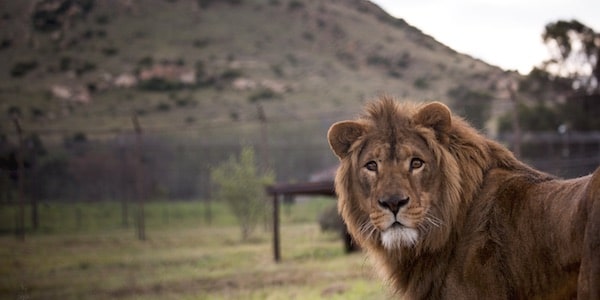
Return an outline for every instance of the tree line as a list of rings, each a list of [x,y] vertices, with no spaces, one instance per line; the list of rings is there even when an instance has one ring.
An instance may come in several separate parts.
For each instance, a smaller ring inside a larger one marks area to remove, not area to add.
[[[600,119],[596,116],[600,115],[600,34],[577,20],[560,20],[546,25],[541,36],[553,56],[534,69],[519,82],[518,93],[523,97],[535,100],[531,103],[521,103],[516,107],[522,129],[528,131],[555,131],[559,128],[576,131],[595,131],[600,130]],[[500,120],[500,132],[515,131],[509,115]]]

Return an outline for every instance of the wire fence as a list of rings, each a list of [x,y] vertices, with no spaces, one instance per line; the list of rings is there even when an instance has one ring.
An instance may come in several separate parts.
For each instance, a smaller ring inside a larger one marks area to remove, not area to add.
[[[259,160],[273,169],[278,182],[301,182],[323,174],[334,174],[326,171],[336,168],[337,160],[329,149],[325,136],[328,128],[335,120],[328,118],[318,118],[303,122],[297,122],[284,129],[285,122],[229,124],[222,126],[211,124],[192,127],[144,127],[142,123],[136,132],[135,127],[119,130],[92,129],[84,131],[29,130],[22,128],[20,139],[16,129],[4,134],[0,144],[0,208],[45,203],[103,202],[108,201],[140,206],[140,201],[168,200],[208,201],[214,193],[210,178],[211,170],[222,162],[239,153],[243,147],[254,147]],[[545,132],[533,134],[524,134],[521,138],[521,159],[539,169],[564,178],[576,177],[592,173],[600,164],[600,132],[574,133]],[[12,227],[24,228],[25,220],[15,219],[1,222],[0,232],[10,232]],[[498,135],[498,140],[510,147],[514,144],[514,135]],[[143,232],[138,232],[141,239],[145,236]],[[30,226],[35,227],[33,217]]]

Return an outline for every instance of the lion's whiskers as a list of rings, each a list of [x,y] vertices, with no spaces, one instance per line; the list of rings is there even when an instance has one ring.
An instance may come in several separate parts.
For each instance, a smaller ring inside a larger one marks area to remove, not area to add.
[[[429,214],[427,214],[425,218],[425,221],[438,228],[442,226],[443,225],[443,221],[440,219],[436,217]]]
[[[442,227],[444,224],[442,220],[428,213],[424,216],[423,221],[418,226],[420,230],[426,232],[432,229],[433,227],[438,228]]]
[[[363,223],[359,226],[360,230],[360,234],[366,238],[366,239],[370,239],[373,238],[377,230],[374,225],[369,221],[371,220],[366,220],[362,222]]]

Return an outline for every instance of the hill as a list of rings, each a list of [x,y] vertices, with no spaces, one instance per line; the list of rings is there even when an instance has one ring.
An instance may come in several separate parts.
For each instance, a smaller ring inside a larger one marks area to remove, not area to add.
[[[354,115],[365,101],[383,93],[403,99],[421,100],[441,100],[483,122],[487,115],[476,116],[503,92],[500,85],[510,74],[496,67],[456,52],[402,20],[390,16],[374,4],[363,0],[314,1],[308,0],[230,0],[226,1],[156,0],[135,1],[115,0],[97,1],[87,0],[4,1],[1,5],[0,46],[0,109],[1,113],[20,112],[26,128],[39,131],[118,131],[131,127],[131,114],[138,113],[147,127],[164,128],[211,127],[227,124],[250,124],[259,119],[259,102],[269,122],[297,121],[294,127],[301,127],[311,121],[325,123]],[[2,121],[2,131],[12,131],[11,123]]]

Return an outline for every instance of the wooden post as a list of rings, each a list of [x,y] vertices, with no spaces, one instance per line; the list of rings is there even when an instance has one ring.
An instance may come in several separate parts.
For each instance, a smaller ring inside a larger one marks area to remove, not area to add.
[[[276,263],[280,262],[281,258],[280,253],[280,240],[279,207],[278,194],[274,192],[273,199],[273,242],[274,260]]]
[[[510,97],[511,102],[513,103],[514,107],[512,114],[512,121],[514,137],[513,140],[513,152],[516,157],[519,158],[521,157],[521,129],[519,117],[519,101],[517,93],[518,83],[512,81],[508,82],[508,89]]]
[[[13,120],[18,136],[19,148],[16,156],[18,168],[17,172],[18,180],[18,203],[19,207],[17,217],[17,224],[15,232],[17,239],[24,241],[25,239],[25,207],[24,184],[25,180],[24,175],[24,150],[25,152],[23,135],[19,120],[16,115]]]
[[[144,184],[143,186],[144,180],[142,166],[143,166],[142,149],[142,129],[139,123],[138,119],[137,114],[133,114],[132,120],[136,134],[136,154],[137,158],[135,174],[136,174],[136,195],[138,203],[137,222],[137,229],[138,239],[143,241],[146,239],[145,232],[145,224],[144,201]]]
[[[260,122],[261,156],[262,163],[261,164],[261,169],[262,174],[266,174],[270,169],[270,156],[268,142],[268,127],[266,115],[262,106],[260,103],[257,103],[257,108],[258,118]]]
[[[128,199],[131,194],[122,192],[126,189],[122,182],[124,182],[125,178],[124,174],[126,174],[127,170],[125,155],[125,151],[122,139],[119,136],[118,144],[119,142],[118,154],[119,152],[119,159],[121,167],[119,178],[120,183],[119,185],[121,192],[120,196],[121,198],[121,223],[123,228],[129,228],[129,222]]]

